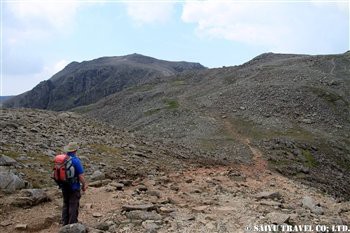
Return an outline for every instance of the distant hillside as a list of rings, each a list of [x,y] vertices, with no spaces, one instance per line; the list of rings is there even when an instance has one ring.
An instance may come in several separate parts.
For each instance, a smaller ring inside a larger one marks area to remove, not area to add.
[[[0,96],[0,101],[4,101],[9,99],[13,97],[14,96]]]
[[[252,157],[249,143],[253,143],[263,151],[270,166],[284,174],[309,183],[329,192],[341,194],[350,193],[350,188],[345,188],[344,183],[350,182],[350,95],[350,55],[348,51],[346,54],[318,56],[267,53],[261,55],[242,65],[238,66],[198,71],[150,82],[127,89],[107,97],[92,105],[81,107],[76,110],[92,117],[105,121],[132,132],[150,137],[163,143],[177,143],[193,150],[192,156],[216,160],[223,163],[238,162],[248,163]]]
[[[89,61],[80,62],[72,62],[50,79],[42,82],[32,89],[32,90],[15,97],[4,103],[4,107],[19,107],[34,108],[56,110],[67,110],[79,106],[93,103],[104,97],[117,92],[134,85],[141,84],[158,77],[168,76],[180,73],[189,70],[201,70],[206,68],[198,63],[180,62],[173,62],[165,61],[137,54],[117,57],[104,57]]]
[[[0,96],[0,107],[2,107],[3,102],[13,97],[14,96]]]

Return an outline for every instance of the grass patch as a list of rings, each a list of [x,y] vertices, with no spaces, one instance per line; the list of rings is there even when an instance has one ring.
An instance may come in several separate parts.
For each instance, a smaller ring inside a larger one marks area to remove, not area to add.
[[[318,163],[309,150],[303,150],[302,153],[306,160],[305,165],[310,168],[316,167]]]
[[[95,104],[89,104],[91,105],[80,106],[73,109],[72,110],[72,111],[82,114],[87,113],[95,109],[96,109],[96,108]]]
[[[16,160],[20,163],[22,163],[27,166],[20,168],[18,168],[18,172],[24,173],[25,175],[24,179],[28,181],[32,184],[33,188],[42,188],[54,185],[54,183],[51,177],[51,173],[53,166],[53,158],[41,153],[31,152],[25,153],[28,159],[23,161],[19,160],[20,154],[19,152],[11,151],[4,151],[3,154]]]
[[[222,137],[224,138],[212,139],[208,139],[204,138],[200,139],[199,138],[200,148],[210,151],[213,151],[218,149],[219,148],[225,146],[223,145],[231,144],[236,141],[231,137]]]
[[[312,133],[304,129],[297,125],[284,131],[280,131],[276,129],[268,129],[264,128],[256,123],[252,121],[239,118],[236,118],[231,120],[233,126],[237,132],[238,133],[246,136],[253,139],[259,140],[266,139],[270,139],[278,137],[285,137],[306,141],[312,141],[316,138],[315,137]]]
[[[336,158],[335,161],[337,164],[338,165],[348,171],[350,171],[350,161],[344,159],[338,158]]]
[[[150,116],[159,112],[164,109],[175,109],[179,108],[180,105],[179,104],[177,100],[171,99],[167,99],[163,100],[163,101],[165,105],[164,107],[158,108],[150,109],[144,112],[144,113],[146,116]]]
[[[313,93],[317,95],[319,97],[323,99],[329,103],[332,103],[330,104],[335,105],[337,101],[341,100],[346,106],[349,106],[349,103],[341,96],[335,93],[325,90],[321,88],[315,87],[309,87]]]
[[[163,109],[159,108],[156,108],[158,109],[151,109],[144,112],[144,113],[146,116],[150,116],[157,113]]]
[[[176,80],[171,83],[175,86],[187,85],[185,84],[187,83],[183,80]]]
[[[112,147],[102,144],[93,144],[89,146],[95,151],[93,152],[100,154],[105,153],[111,155],[119,155],[121,153],[121,149]]]
[[[179,104],[177,100],[171,99],[168,99],[164,100],[164,101],[166,105],[166,108],[169,109],[175,109],[179,108]]]
[[[19,156],[19,152],[11,151],[4,151],[2,154],[6,156],[10,157],[14,159],[17,159]]]

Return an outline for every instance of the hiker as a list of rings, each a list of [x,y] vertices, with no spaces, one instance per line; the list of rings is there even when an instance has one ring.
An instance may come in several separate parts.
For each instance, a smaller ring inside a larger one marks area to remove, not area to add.
[[[57,182],[62,190],[63,198],[62,221],[63,225],[73,224],[78,222],[79,207],[79,203],[81,196],[81,189],[84,193],[87,188],[87,184],[84,177],[84,170],[80,160],[77,156],[76,153],[79,148],[77,142],[71,142],[66,146],[64,148],[64,152],[67,154],[55,156],[64,156],[65,166],[64,177],[65,175],[65,182]]]

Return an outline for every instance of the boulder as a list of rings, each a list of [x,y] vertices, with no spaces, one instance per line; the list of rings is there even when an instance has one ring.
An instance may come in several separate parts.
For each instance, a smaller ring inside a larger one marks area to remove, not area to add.
[[[0,189],[4,191],[5,192],[12,193],[16,191],[17,190],[25,188],[27,183],[12,172],[8,171],[9,172],[0,172]]]
[[[89,183],[89,186],[92,187],[100,187],[108,184],[112,181],[110,179],[106,179],[104,180],[100,180]]]
[[[60,229],[58,233],[86,233],[87,231],[87,229],[83,224],[77,223],[73,224],[71,224],[64,226]]]
[[[157,231],[160,227],[160,226],[156,224],[153,220],[147,220],[142,222],[142,227],[148,232],[157,232]]]
[[[137,210],[148,211],[156,209],[156,206],[152,204],[142,204],[138,205],[123,205],[122,208],[123,211],[133,211]]]
[[[28,227],[28,225],[26,224],[17,224],[15,227],[16,230],[18,230],[22,231],[27,229]]]
[[[143,211],[139,210],[134,210],[136,211],[132,211],[125,213],[126,217],[132,220],[144,220],[142,221],[149,220],[161,220],[162,218],[162,216],[154,212]]]
[[[104,180],[105,178],[105,174],[102,172],[98,170],[94,172],[91,176],[91,180],[93,181]]]
[[[1,155],[0,158],[0,166],[12,166],[17,164],[18,162],[12,158],[5,155]]]
[[[132,180],[121,180],[120,183],[124,184],[126,186],[131,186],[133,182]]]
[[[45,190],[41,189],[25,189],[20,191],[20,196],[15,199],[11,204],[15,206],[21,207],[25,207],[34,206],[44,202],[52,201],[51,200]]]
[[[261,192],[259,193],[255,196],[258,200],[263,199],[281,199],[282,197],[280,193],[278,192],[269,192],[263,191],[265,192]]]
[[[302,200],[302,206],[311,210],[311,212],[315,214],[320,215],[324,214],[323,208],[317,204],[315,202],[311,197],[307,196],[305,196]]]
[[[290,215],[276,212],[272,212],[270,213],[269,213],[265,216],[269,219],[270,223],[275,224],[280,224],[287,223],[290,218]]]

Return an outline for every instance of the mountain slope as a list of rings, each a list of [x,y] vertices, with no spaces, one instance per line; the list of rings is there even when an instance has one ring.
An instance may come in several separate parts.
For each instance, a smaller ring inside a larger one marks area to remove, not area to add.
[[[77,153],[84,166],[85,175],[89,185],[87,191],[82,193],[79,212],[79,221],[91,232],[157,232],[161,233],[176,232],[247,232],[250,226],[275,226],[281,228],[306,225],[314,228],[318,226],[345,226],[350,224],[350,202],[336,200],[330,196],[266,169],[266,163],[261,156],[262,152],[254,146],[249,147],[254,156],[252,162],[246,165],[236,164],[221,166],[194,163],[177,157],[176,147],[169,147],[139,138],[117,130],[115,127],[87,119],[75,113],[65,112],[59,114],[51,111],[23,109],[3,109],[0,122],[4,137],[0,149],[0,174],[10,173],[27,180],[34,188],[25,189],[11,194],[0,191],[0,232],[38,232],[47,233],[68,232],[61,229],[62,194],[50,177],[53,164],[53,155],[61,153],[62,147],[72,140],[78,141],[81,148]],[[70,232],[74,231],[71,225]]]
[[[343,186],[344,182],[350,182],[350,178],[347,174],[350,168],[350,143],[349,139],[350,125],[350,57],[349,53],[335,55],[317,56],[268,53],[261,55],[241,66],[229,67],[192,72],[163,79],[130,88],[110,96],[92,105],[75,109],[92,117],[103,120],[130,131],[147,136],[165,143],[176,143],[193,150],[192,156],[204,159],[214,159],[221,163],[237,162],[250,163],[252,156],[247,139],[262,150],[270,166],[284,174],[314,185],[327,192],[342,196],[350,192],[349,188]]]
[[[143,83],[158,77],[173,75],[188,70],[200,70],[206,68],[197,63],[181,62],[173,62],[165,61],[137,54],[130,55],[117,57],[103,57],[91,61],[77,62],[73,62],[68,65],[61,71],[54,75],[51,79],[42,82],[30,91],[22,94],[4,103],[4,107],[19,107],[34,108],[56,110],[65,110],[79,106],[93,103],[104,97],[134,85]]]

